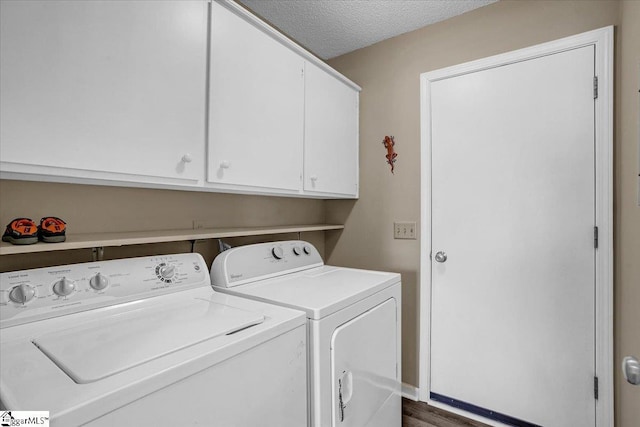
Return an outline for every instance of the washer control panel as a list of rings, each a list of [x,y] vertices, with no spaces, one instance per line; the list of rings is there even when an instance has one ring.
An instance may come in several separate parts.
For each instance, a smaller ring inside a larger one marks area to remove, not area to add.
[[[0,274],[0,328],[120,303],[198,287],[211,285],[205,261],[199,254],[177,254],[94,262],[3,273]]]
[[[264,279],[324,265],[322,258],[316,248],[310,243],[303,241],[278,241],[237,247],[223,252],[216,257],[211,268],[211,282],[213,286],[224,287],[232,287]]]

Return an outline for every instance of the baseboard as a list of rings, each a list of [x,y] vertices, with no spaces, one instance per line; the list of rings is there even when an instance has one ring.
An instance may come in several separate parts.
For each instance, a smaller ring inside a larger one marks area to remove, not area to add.
[[[418,401],[419,399],[419,389],[416,387],[412,385],[404,383],[402,383],[401,390],[402,396],[406,398],[411,400]]]

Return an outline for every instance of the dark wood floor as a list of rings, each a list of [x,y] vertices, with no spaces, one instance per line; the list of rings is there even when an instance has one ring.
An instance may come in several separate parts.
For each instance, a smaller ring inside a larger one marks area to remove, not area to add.
[[[488,427],[486,424],[464,418],[455,414],[430,406],[423,402],[418,402],[403,398],[403,416],[402,427],[457,427],[461,426],[468,427]]]

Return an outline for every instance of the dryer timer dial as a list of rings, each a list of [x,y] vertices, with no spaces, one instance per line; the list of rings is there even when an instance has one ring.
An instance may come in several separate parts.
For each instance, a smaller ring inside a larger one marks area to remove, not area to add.
[[[271,251],[273,257],[278,260],[282,259],[284,256],[284,252],[282,248],[278,246],[274,247],[273,247]]]

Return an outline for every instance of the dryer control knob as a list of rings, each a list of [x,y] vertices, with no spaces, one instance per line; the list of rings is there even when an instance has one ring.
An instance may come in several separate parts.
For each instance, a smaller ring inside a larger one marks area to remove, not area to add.
[[[272,252],[273,257],[276,259],[282,259],[284,255],[283,249],[280,247],[273,247],[271,252]]]
[[[27,284],[23,284],[13,287],[9,294],[10,300],[16,303],[24,304],[34,298],[35,294],[35,289],[31,286]]]
[[[308,245],[304,245],[306,246],[303,246],[303,250],[306,255],[310,255],[311,253],[311,249]]]
[[[91,287],[95,290],[101,290],[105,289],[108,285],[109,282],[107,278],[100,273],[98,273],[92,277],[89,282]]]
[[[74,292],[75,288],[75,284],[71,281],[64,277],[58,281],[54,284],[53,289],[54,293],[60,296],[65,296],[69,295]]]
[[[297,256],[301,255],[302,251],[301,250],[298,246],[294,246],[293,249],[293,253]]]

